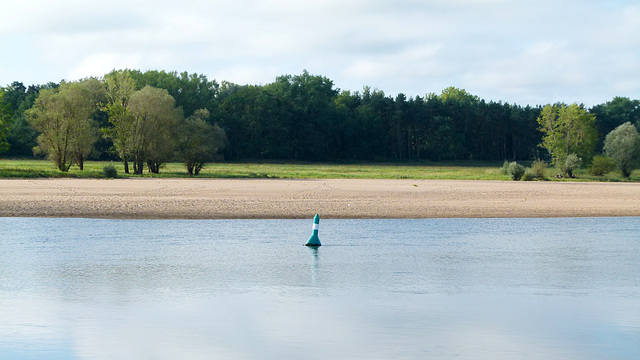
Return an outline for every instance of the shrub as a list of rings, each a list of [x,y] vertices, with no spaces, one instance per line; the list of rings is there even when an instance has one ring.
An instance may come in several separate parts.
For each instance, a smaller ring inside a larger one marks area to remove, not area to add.
[[[525,172],[525,167],[521,165],[516,162],[512,162],[508,164],[507,172],[511,179],[517,181],[521,179]]]
[[[117,171],[114,165],[105,165],[103,168],[103,175],[107,178],[115,178],[117,175]]]
[[[530,169],[526,169],[524,173],[521,178],[522,181],[532,181],[538,179],[538,177],[534,171],[535,170]]]
[[[575,178],[573,171],[579,168],[582,161],[576,154],[570,154],[560,165],[560,170],[563,177],[571,178]]]
[[[589,171],[590,174],[596,176],[602,176],[614,170],[616,166],[616,163],[614,159],[604,156],[596,155],[593,159],[591,167]]]
[[[502,175],[508,175],[508,171],[509,163],[507,160],[505,160],[502,167],[500,172],[501,172]]]
[[[545,171],[548,166],[547,163],[541,160],[537,160],[532,163],[532,167],[531,169],[533,174],[536,179],[546,179],[545,175]]]

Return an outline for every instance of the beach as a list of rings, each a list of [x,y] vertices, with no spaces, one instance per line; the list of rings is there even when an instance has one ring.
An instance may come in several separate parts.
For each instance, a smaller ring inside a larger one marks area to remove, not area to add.
[[[324,218],[454,218],[527,217],[573,217],[640,216],[640,183],[466,181],[414,180],[367,180],[333,179],[326,180],[222,179],[116,179],[112,180],[82,179],[0,180],[0,217],[71,217],[139,219],[194,219],[311,218],[317,213]]]

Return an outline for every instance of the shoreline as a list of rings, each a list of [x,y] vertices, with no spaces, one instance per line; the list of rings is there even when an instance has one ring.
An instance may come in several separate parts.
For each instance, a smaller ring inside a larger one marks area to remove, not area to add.
[[[369,180],[344,179],[314,180],[264,179],[145,179],[104,180],[90,179],[74,179],[0,180],[0,217],[67,217],[129,219],[286,219],[311,218],[317,213],[323,218],[345,219],[398,218],[511,218],[640,216],[640,184],[632,183],[475,181],[471,180]]]

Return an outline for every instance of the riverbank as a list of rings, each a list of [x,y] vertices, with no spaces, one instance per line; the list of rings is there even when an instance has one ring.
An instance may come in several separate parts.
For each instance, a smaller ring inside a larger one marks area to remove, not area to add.
[[[36,180],[0,180],[0,217],[68,217],[154,219],[174,218],[181,219],[272,218],[312,218],[316,212],[324,218],[436,218],[462,217],[562,217],[640,216],[640,183],[596,183],[427,180],[362,180],[350,179],[302,180],[138,179],[98,180],[94,179],[40,179]]]

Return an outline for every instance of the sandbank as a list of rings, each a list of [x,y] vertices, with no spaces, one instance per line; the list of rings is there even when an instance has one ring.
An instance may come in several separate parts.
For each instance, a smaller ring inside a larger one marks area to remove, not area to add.
[[[640,216],[640,184],[634,183],[469,181],[411,180],[361,180],[343,179],[315,180],[233,179],[144,179],[86,179],[0,180],[0,217],[71,217],[139,219],[199,219],[312,218],[317,212],[324,218],[454,218],[527,217],[575,217]]]

